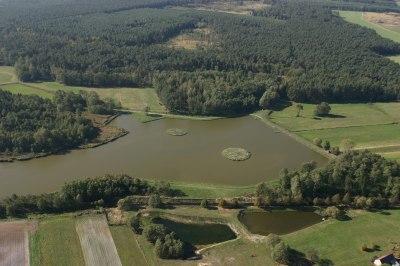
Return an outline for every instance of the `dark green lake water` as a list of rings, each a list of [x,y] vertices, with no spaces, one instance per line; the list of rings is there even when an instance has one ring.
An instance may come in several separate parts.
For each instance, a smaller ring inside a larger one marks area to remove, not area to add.
[[[222,224],[195,224],[181,223],[166,219],[160,218],[156,220],[156,223],[162,224],[172,231],[174,231],[180,239],[195,246],[201,245],[205,245],[222,242],[236,238],[236,234],[231,230],[229,226]]]
[[[307,227],[313,225],[322,221],[322,217],[311,211],[284,210],[262,211],[244,211],[240,213],[238,217],[241,222],[247,227],[249,231],[255,234],[266,235],[272,233],[280,235],[290,233]]]
[[[143,124],[134,120],[131,115],[123,115],[116,119],[112,124],[129,130],[129,134],[113,142],[93,149],[75,150],[63,155],[57,155],[20,162],[8,163],[0,163],[0,198],[13,193],[19,194],[49,192],[58,190],[65,181],[86,177],[100,176],[109,173],[125,173],[138,177],[165,180],[232,185],[250,185],[276,178],[281,168],[295,168],[306,162],[313,160],[320,164],[326,163],[327,159],[285,135],[275,131],[263,123],[251,117],[246,117],[208,121],[165,119]],[[222,157],[221,152],[228,147],[241,147],[251,152],[252,156],[248,161],[235,162]],[[172,136],[165,133],[168,128],[179,128],[187,130],[188,134],[180,137]]]

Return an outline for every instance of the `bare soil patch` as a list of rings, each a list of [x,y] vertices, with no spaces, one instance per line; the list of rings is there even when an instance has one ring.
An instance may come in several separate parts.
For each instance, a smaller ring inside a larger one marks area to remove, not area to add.
[[[29,233],[34,231],[38,225],[34,222],[22,221],[17,222],[6,222],[0,223],[0,265],[7,266],[12,266],[29,265]]]
[[[86,217],[77,220],[76,225],[76,229],[81,245],[84,256],[85,262],[87,266],[122,266],[120,259],[105,217],[98,215],[100,216]]]
[[[400,26],[400,13],[384,13],[368,12],[364,12],[363,14],[363,18],[368,21],[383,26],[392,26],[390,27],[396,26]]]

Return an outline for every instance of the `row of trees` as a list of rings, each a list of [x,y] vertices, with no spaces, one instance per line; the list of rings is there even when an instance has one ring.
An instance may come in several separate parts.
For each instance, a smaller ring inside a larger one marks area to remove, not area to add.
[[[331,161],[325,166],[317,168],[315,163],[308,163],[303,165],[301,169],[293,171],[289,171],[284,169],[281,173],[278,186],[274,187],[270,187],[263,183],[258,186],[256,193],[262,200],[259,204],[273,205],[277,204],[288,205],[312,205],[321,206],[340,205],[342,204],[359,208],[385,208],[389,206],[394,206],[399,203],[400,195],[400,167],[399,163],[387,160],[379,155],[366,151],[348,151]]]
[[[0,202],[0,219],[8,216],[12,217],[19,216],[23,216],[30,213],[57,213],[84,209],[96,207],[107,206],[111,204],[115,204],[119,199],[132,195],[139,195],[143,196],[153,194],[170,195],[173,191],[167,183],[151,184],[143,180],[125,175],[107,175],[102,177],[84,179],[65,183],[59,192],[51,193],[47,193],[39,195],[23,195],[21,196],[13,195]]]

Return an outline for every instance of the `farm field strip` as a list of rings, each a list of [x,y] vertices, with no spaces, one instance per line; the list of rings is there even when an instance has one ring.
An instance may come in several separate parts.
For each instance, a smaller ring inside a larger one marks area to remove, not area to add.
[[[89,266],[123,266],[120,259],[115,245],[109,228],[105,216],[91,216],[93,217],[88,217],[77,219],[76,224],[76,230],[78,234],[82,249],[86,265]]]
[[[29,244],[29,233],[35,229],[35,223],[31,222],[21,221],[16,222],[6,222],[0,223],[0,265],[5,266],[21,266],[30,265]]]

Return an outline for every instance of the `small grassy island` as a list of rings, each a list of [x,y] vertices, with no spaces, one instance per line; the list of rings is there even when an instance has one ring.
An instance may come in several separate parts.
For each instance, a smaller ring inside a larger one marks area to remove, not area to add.
[[[234,161],[242,161],[247,160],[251,157],[251,153],[246,150],[242,148],[227,148],[222,151],[222,156],[223,156],[228,159]]]
[[[166,133],[172,136],[183,136],[188,134],[188,131],[187,131],[183,129],[175,128],[171,128],[166,131]]]

